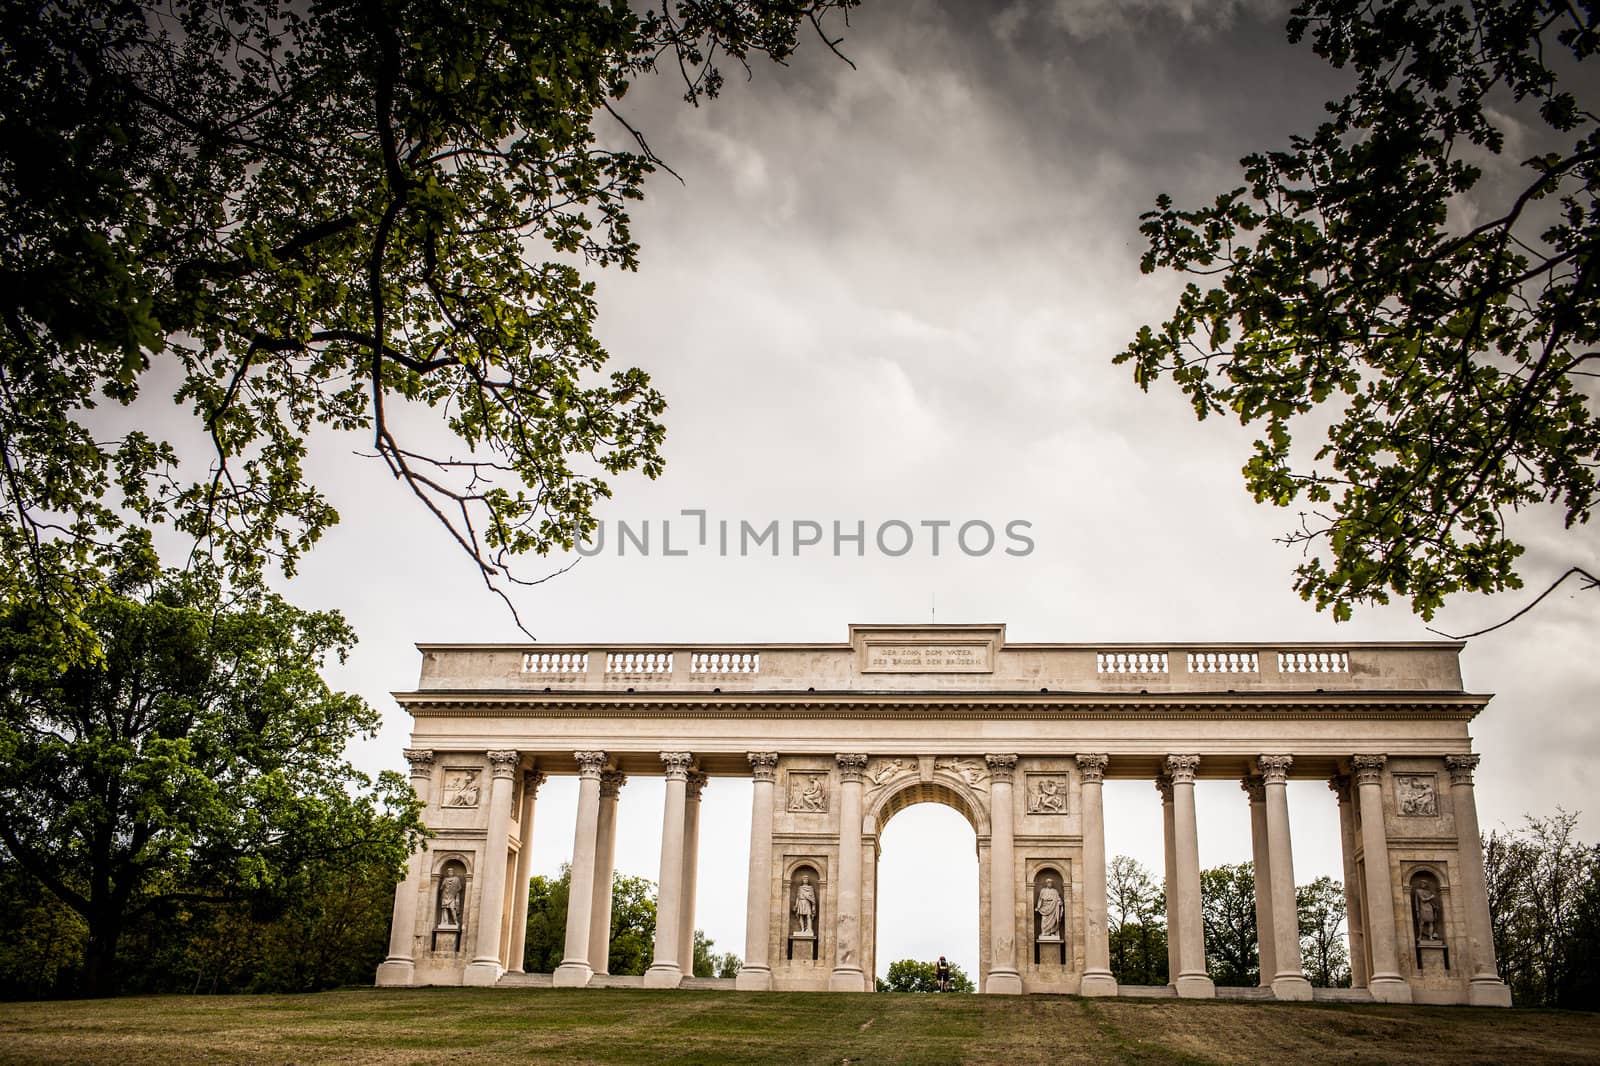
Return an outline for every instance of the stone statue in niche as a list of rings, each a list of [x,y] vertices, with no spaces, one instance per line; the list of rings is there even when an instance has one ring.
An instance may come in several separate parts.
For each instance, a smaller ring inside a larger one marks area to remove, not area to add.
[[[479,798],[478,769],[463,769],[448,771],[445,782],[443,806],[457,808],[469,808],[478,806]]]
[[[1434,817],[1438,814],[1437,796],[1435,782],[1432,775],[1395,775],[1395,784],[1399,814],[1406,816]]]
[[[439,911],[438,928],[452,930],[461,928],[460,913],[464,882],[454,866],[446,867],[445,873],[440,882],[439,895]]]
[[[1051,941],[1059,941],[1062,937],[1062,926],[1064,918],[1064,901],[1052,878],[1046,877],[1042,886],[1039,890],[1035,909],[1039,917],[1039,938],[1040,942]]]
[[[789,811],[811,813],[827,811],[827,796],[825,776],[821,774],[791,775],[789,786]]]
[[[809,874],[804,874],[796,891],[792,909],[797,922],[797,928],[794,935],[798,937],[815,937],[814,922],[817,907],[815,891]]]
[[[1067,784],[1064,777],[1056,776],[1033,777],[1029,783],[1027,809],[1030,814],[1067,814]]]
[[[1422,942],[1440,942],[1439,930],[1440,914],[1438,891],[1437,886],[1431,878],[1424,876],[1414,878],[1412,892],[1414,912],[1416,918],[1418,939]]]

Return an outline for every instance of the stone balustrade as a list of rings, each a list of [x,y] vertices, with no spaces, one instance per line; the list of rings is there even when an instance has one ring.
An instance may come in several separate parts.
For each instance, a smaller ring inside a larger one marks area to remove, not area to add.
[[[885,650],[866,626],[846,644],[753,644],[549,645],[422,644],[421,690],[646,690],[787,692],[1006,691],[1021,693],[1159,693],[1339,691],[1398,692],[1463,692],[1458,660],[1460,644],[1452,642],[1312,644],[1295,642],[1252,644],[1037,644],[1004,642],[1003,627],[972,627],[957,634]]]

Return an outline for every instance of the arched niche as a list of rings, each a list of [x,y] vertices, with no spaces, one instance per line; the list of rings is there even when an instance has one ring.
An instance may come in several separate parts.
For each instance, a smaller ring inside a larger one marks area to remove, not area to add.
[[[1405,883],[1411,918],[1418,970],[1427,970],[1430,955],[1435,955],[1446,971],[1450,968],[1447,908],[1448,885],[1441,870],[1431,865],[1422,865],[1412,869],[1408,874]]]
[[[470,865],[466,856],[451,854],[439,857],[435,863],[432,880],[432,901],[431,950],[438,951],[443,943],[446,951],[460,951],[467,922],[470,881]]]
[[[1066,966],[1066,953],[1069,881],[1063,864],[1045,863],[1034,868],[1029,887],[1035,964]]]
[[[791,961],[797,957],[814,961],[819,958],[824,901],[826,897],[825,884],[819,862],[808,858],[790,863],[786,876],[785,913],[787,917],[787,956]]]

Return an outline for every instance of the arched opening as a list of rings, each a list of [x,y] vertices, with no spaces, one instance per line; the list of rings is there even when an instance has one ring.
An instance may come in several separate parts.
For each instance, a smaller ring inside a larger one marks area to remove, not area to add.
[[[980,923],[979,828],[986,829],[978,804],[952,787],[936,782],[918,782],[886,798],[873,812],[878,830],[878,855],[875,879],[875,942],[872,956],[876,979],[887,979],[890,965],[905,958],[932,964],[942,954],[977,984],[980,979],[981,928]]]

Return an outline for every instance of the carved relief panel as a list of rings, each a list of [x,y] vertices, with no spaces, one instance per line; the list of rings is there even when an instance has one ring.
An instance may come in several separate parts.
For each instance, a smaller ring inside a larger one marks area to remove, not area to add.
[[[445,769],[441,801],[441,806],[447,808],[475,808],[479,805],[481,770],[477,768],[454,767]]]
[[[986,790],[989,776],[985,763],[976,759],[964,758],[941,758],[935,761],[935,768],[951,773],[958,777],[969,787],[975,790]]]
[[[787,810],[791,812],[808,813],[824,813],[828,811],[828,774],[823,772],[790,771],[787,776]]]
[[[866,776],[873,786],[882,786],[906,774],[917,772],[917,760],[905,758],[882,758],[872,760],[867,768]]]
[[[1069,777],[1064,773],[1031,773],[1026,775],[1026,809],[1028,814],[1063,815],[1068,813]]]
[[[1431,774],[1418,774],[1398,773],[1393,775],[1397,812],[1400,816],[1413,817],[1435,817],[1439,814],[1436,776]]]

